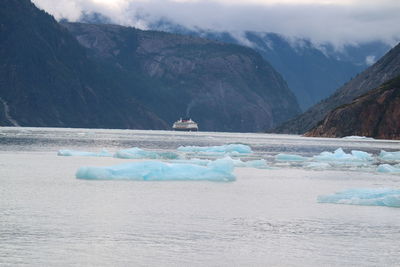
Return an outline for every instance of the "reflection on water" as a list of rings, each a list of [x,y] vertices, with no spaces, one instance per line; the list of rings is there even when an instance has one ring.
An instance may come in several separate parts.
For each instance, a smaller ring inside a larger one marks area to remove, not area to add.
[[[154,131],[132,130],[75,129],[53,128],[28,128],[2,127],[0,130],[0,144],[3,150],[16,150],[20,149],[38,151],[36,150],[60,149],[60,147],[75,148],[96,148],[100,147],[109,148],[126,148],[133,147],[167,149],[175,149],[182,145],[212,146],[233,143],[241,143],[250,145],[257,152],[261,152],[274,154],[281,153],[294,153],[304,155],[313,155],[318,154],[323,151],[331,151],[341,146],[344,150],[357,149],[376,154],[382,149],[390,151],[400,149],[399,142],[386,140],[368,140],[313,138],[308,138],[286,135],[239,133],[190,132]]]
[[[238,180],[232,183],[184,182],[87,181],[75,179],[75,172],[81,165],[106,166],[128,161],[116,158],[58,157],[55,152],[63,148],[87,151],[99,151],[104,148],[114,152],[122,148],[137,147],[171,152],[181,145],[207,146],[234,143],[249,144],[255,152],[253,157],[270,159],[278,153],[293,153],[309,156],[341,147],[346,151],[357,149],[377,154],[382,148],[389,151],[400,150],[400,142],[365,140],[319,139],[282,135],[227,133],[190,133],[159,131],[10,128],[0,128],[0,265],[59,266],[71,265],[88,266],[236,266],[240,265],[251,266],[397,266],[400,253],[400,208],[334,205],[317,203],[317,197],[350,188],[368,188],[375,187],[400,188],[400,176],[356,171],[310,171],[282,164],[279,169],[265,170],[238,167],[235,171]]]

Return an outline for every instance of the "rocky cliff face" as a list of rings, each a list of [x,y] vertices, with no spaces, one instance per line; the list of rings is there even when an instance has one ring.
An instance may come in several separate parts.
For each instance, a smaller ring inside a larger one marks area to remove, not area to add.
[[[182,25],[178,25],[165,19],[161,19],[156,22],[149,25],[151,29],[157,29],[169,32],[202,37],[227,43],[239,44],[253,48],[280,73],[288,84],[289,88],[294,92],[301,108],[305,110],[314,105],[324,98],[328,97],[337,89],[357,74],[369,67],[369,63],[367,59],[378,59],[384,55],[392,46],[379,42],[371,42],[354,45],[348,44],[343,47],[339,50],[330,44],[321,44],[317,47],[307,39],[300,38],[290,39],[278,34],[263,32],[255,32],[249,31],[232,33],[198,29],[189,29]],[[100,22],[96,18],[100,15],[92,13],[93,22]],[[86,21],[91,18],[84,15],[81,19]]]
[[[396,78],[384,84],[378,88],[370,91],[368,93],[357,98],[350,104],[344,105],[337,108],[330,112],[324,120],[315,128],[305,134],[307,136],[334,137],[340,137],[356,135],[359,136],[365,136],[384,139],[400,139],[400,76],[397,76]]]
[[[241,46],[221,43],[200,38],[153,31],[145,31],[113,25],[94,25],[75,23],[65,23],[64,25],[77,39],[84,46],[89,49],[93,59],[119,68],[124,74],[127,81],[139,76],[148,89],[140,91],[130,88],[129,82],[125,82],[126,88],[143,104],[170,124],[181,116],[189,116],[198,122],[202,130],[217,131],[260,131],[270,128],[299,113],[299,108],[295,98],[280,75],[253,50]]]
[[[371,65],[373,61],[383,56],[392,46],[382,42],[376,41],[354,44],[347,44],[339,49],[328,43],[316,45],[304,38],[289,38],[279,34],[267,32],[256,32],[252,31],[238,32],[214,31],[210,29],[188,28],[183,25],[175,23],[165,18],[160,18],[159,20],[146,22],[149,29],[191,36],[195,36],[227,43],[238,44],[249,47],[255,50],[281,74],[296,97],[301,109],[305,110],[334,93],[338,88]],[[101,24],[111,24],[113,20],[99,13],[83,13],[79,21],[84,23]]]
[[[349,103],[355,98],[365,93],[400,74],[400,44],[391,50],[377,62],[346,84],[336,91],[333,95],[307,110],[306,112],[295,118],[290,120],[282,125],[273,130],[273,132],[282,133],[291,133],[302,134],[316,126],[318,122],[322,120],[326,116],[328,112],[341,105]]]
[[[233,45],[227,45],[202,39],[157,32],[146,32],[124,27],[108,25],[67,24],[63,27],[47,14],[39,10],[28,0],[1,0],[0,8],[0,125],[40,126],[169,129],[173,121],[187,114],[200,123],[201,130],[225,131],[258,131],[275,126],[299,112],[297,102],[280,75],[253,50]]]
[[[90,60],[86,51],[66,29],[62,27],[49,15],[38,9],[28,0],[1,0],[0,5],[0,125],[84,127],[133,128],[150,128],[161,129],[167,127],[166,123],[132,97],[126,97],[121,87],[114,82],[114,78],[107,77],[97,64]]]

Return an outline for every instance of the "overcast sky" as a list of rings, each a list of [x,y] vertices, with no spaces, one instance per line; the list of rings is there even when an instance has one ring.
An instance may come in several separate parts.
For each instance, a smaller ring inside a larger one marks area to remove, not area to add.
[[[316,43],[322,43],[329,42],[339,46],[343,44],[364,42],[378,40],[393,44],[400,40],[400,0],[242,0],[105,0],[32,0],[36,5],[58,18],[66,18],[71,21],[77,21],[83,12],[99,12],[111,18],[114,23],[146,29],[148,24],[162,18],[166,18],[174,22],[190,28],[196,27],[220,31],[233,31],[238,32],[247,30],[265,32],[275,32],[291,37],[307,38]]]

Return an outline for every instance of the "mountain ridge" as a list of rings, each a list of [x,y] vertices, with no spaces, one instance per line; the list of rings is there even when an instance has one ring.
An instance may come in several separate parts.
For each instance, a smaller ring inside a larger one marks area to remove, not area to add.
[[[381,42],[372,42],[355,45],[345,45],[339,50],[329,43],[316,45],[307,39],[301,38],[289,38],[280,34],[264,32],[256,32],[248,31],[233,33],[234,32],[205,30],[200,28],[194,29],[189,29],[184,26],[175,24],[166,20],[161,20],[148,26],[148,28],[194,36],[199,36],[207,39],[242,45],[252,48],[261,54],[284,78],[287,82],[289,87],[297,97],[300,107],[305,110],[315,104],[334,93],[334,91],[359,73],[367,68],[375,58],[380,58],[392,47]]]
[[[237,131],[259,131],[272,127],[300,112],[295,98],[280,75],[254,51],[248,48],[214,42],[205,39],[188,37],[152,31],[148,32],[121,26],[107,26],[86,24],[70,26],[77,30],[83,30],[87,33],[73,35],[70,30],[56,22],[53,17],[38,9],[29,0],[5,0],[0,3],[0,96],[0,124],[6,125],[68,127],[157,129],[169,129],[173,121],[189,113],[200,123],[200,130]]]
[[[385,83],[377,88],[371,90],[353,100],[351,103],[340,106],[328,113],[324,120],[319,123],[315,128],[305,134],[305,136],[320,137],[364,136],[382,139],[400,139],[400,75],[395,78]]]
[[[341,105],[350,103],[353,99],[386,82],[400,74],[400,43],[387,53],[374,64],[337,90],[334,94],[315,105],[302,114],[284,123],[271,131],[277,133],[289,133],[302,134],[310,130],[317,125],[317,123],[324,119],[328,112]]]
[[[2,32],[0,42],[0,96],[3,101],[2,109],[3,113],[2,125],[14,124],[4,117],[8,108],[8,117],[12,117],[14,121],[23,126],[86,127],[101,127],[106,124],[111,128],[128,128],[134,126],[142,129],[150,125],[158,129],[166,127],[165,123],[136,101],[132,99],[134,105],[129,105],[123,98],[116,95],[109,88],[118,89],[113,81],[102,76],[98,70],[98,66],[88,59],[85,49],[62,27],[47,13],[38,9],[29,0],[5,0],[0,3],[0,22]],[[142,119],[125,115],[129,113],[143,114]],[[115,105],[120,108],[112,114],[103,111],[114,109]]]
[[[165,99],[169,99],[168,104],[169,108],[158,112],[165,120],[170,121],[185,115],[194,116],[204,130],[213,130],[236,131],[225,124],[241,125],[239,131],[262,131],[264,127],[270,128],[274,124],[300,112],[293,95],[280,75],[252,49],[236,45],[212,41],[202,38],[155,31],[144,31],[132,28],[115,25],[95,25],[76,23],[62,23],[86,48],[93,52],[93,57],[99,60],[110,60],[110,64],[119,65],[126,73],[139,72],[145,77],[149,77],[157,83]],[[149,103],[151,110],[160,109],[159,104],[141,93],[141,100]],[[135,51],[125,56],[114,55],[112,51],[118,51],[123,53],[124,49],[128,51]],[[208,114],[207,109],[208,102],[217,112]],[[131,38],[132,47],[120,48]],[[170,93],[181,96],[179,98],[173,97]],[[108,48],[101,45],[105,43],[110,44]],[[105,39],[101,42],[96,42],[101,38]],[[132,66],[131,62],[136,62],[136,66]],[[263,121],[262,116],[268,120]],[[157,94],[149,94],[153,97]],[[229,101],[223,97],[229,97]],[[179,79],[179,83],[174,82]]]

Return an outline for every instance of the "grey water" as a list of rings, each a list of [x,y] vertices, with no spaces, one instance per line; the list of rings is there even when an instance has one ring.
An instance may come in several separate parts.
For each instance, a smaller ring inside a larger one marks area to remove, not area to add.
[[[180,145],[196,145],[203,146],[242,143],[251,146],[255,153],[252,157],[265,159],[270,162],[277,153],[290,153],[308,156],[342,147],[345,151],[356,149],[376,154],[382,149],[389,151],[400,151],[400,142],[380,140],[307,138],[297,136],[239,133],[189,133],[162,131],[42,128],[4,128],[0,129],[0,266],[250,266],[400,266],[400,209],[387,207],[325,204],[317,203],[317,197],[350,188],[389,188],[400,189],[400,176],[357,169],[338,169],[318,171],[307,170],[297,166],[285,165],[272,169],[235,168],[237,181],[231,183],[166,181],[160,182],[118,181],[89,181],[75,179],[75,171],[82,166],[107,166],[129,161],[115,158],[75,157],[58,157],[57,151],[64,148],[86,151],[99,151],[103,148],[113,152],[123,148],[136,147],[174,152]]]

